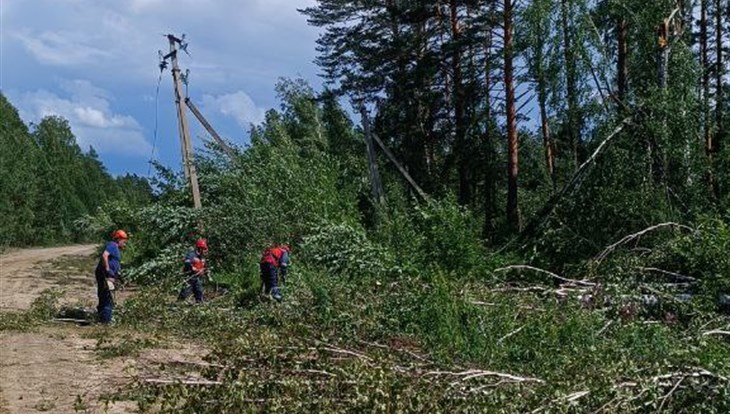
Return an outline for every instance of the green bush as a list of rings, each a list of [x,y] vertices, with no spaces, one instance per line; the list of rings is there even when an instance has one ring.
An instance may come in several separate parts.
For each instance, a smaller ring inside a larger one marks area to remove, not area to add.
[[[312,229],[311,235],[304,238],[301,249],[305,253],[304,258],[313,263],[324,267],[332,276],[350,281],[363,278],[382,277],[388,277],[400,273],[400,269],[397,265],[396,256],[388,249],[369,240],[364,230],[355,228],[345,224],[333,224]]]

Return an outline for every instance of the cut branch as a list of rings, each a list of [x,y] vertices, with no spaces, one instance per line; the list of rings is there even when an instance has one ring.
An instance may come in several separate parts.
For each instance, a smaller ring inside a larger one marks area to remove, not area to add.
[[[562,281],[579,285],[588,286],[596,286],[596,283],[588,282],[584,280],[576,280],[563,277],[549,271],[531,266],[527,265],[512,265],[503,268],[499,268],[494,270],[494,272],[508,271],[514,269],[525,269],[534,271],[539,273],[543,273]]]
[[[363,354],[352,351],[339,348],[329,345],[327,345],[319,349],[330,352],[344,354],[354,356],[361,359],[365,360],[369,362],[373,361],[373,359]]]
[[[693,282],[697,280],[696,278],[661,269],[657,268],[649,267],[638,267],[639,270],[645,272],[651,272],[658,273],[671,276],[678,280],[682,280],[690,282]]]
[[[658,412],[662,412],[662,410],[667,400],[669,399],[686,377],[687,376],[682,376],[675,384],[671,390],[663,397],[660,405],[657,411]]]
[[[686,229],[692,231],[693,229],[687,226],[672,222],[667,222],[652,226],[633,234],[626,236],[615,243],[609,246],[596,257],[595,261],[599,264],[612,252],[618,247],[633,240],[642,236],[645,234],[654,230],[666,227],[676,227]]]
[[[511,332],[500,338],[497,342],[499,344],[500,344],[505,340],[514,335],[518,333],[525,328],[525,325],[524,325],[519,328]]]
[[[204,386],[217,385],[222,385],[223,383],[219,381],[199,380],[180,380],[158,379],[151,378],[143,380],[145,383],[156,384],[170,384],[193,385],[200,385]]]
[[[491,376],[510,380],[514,382],[531,382],[544,383],[545,381],[537,378],[527,377],[523,377],[510,374],[491,371],[479,370],[468,370],[459,372],[445,371],[431,371],[424,374],[424,376],[439,375],[448,375],[462,377],[460,381],[466,381],[477,378]]]
[[[614,320],[609,320],[596,334],[596,336],[599,336],[603,333],[612,325],[613,321]]]
[[[714,335],[730,335],[730,331],[718,330],[713,330],[705,332],[701,335],[705,336]]]
[[[501,305],[493,302],[475,301],[469,301],[470,304],[478,305],[483,306],[492,306],[494,307],[499,306]],[[511,307],[515,307],[521,309],[523,309],[540,311],[543,309],[525,305],[510,305]]]
[[[661,380],[676,378],[684,376],[685,377],[696,377],[694,378],[702,377],[706,377],[718,379],[727,382],[729,382],[728,378],[720,375],[715,374],[703,368],[699,368],[694,372],[678,372],[660,375],[652,378],[653,382],[657,382]]]

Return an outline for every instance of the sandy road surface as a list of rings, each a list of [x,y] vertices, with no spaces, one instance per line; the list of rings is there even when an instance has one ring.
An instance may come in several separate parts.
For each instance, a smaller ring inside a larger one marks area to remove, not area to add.
[[[133,375],[158,376],[157,370],[160,363],[201,361],[203,350],[193,345],[164,341],[133,356],[101,357],[99,353],[99,338],[111,338],[115,341],[143,337],[141,333],[96,325],[83,327],[69,324],[51,322],[29,332],[0,331],[0,414],[51,413],[120,413],[137,412],[136,404],[132,402],[120,402],[106,406],[98,400],[101,395],[113,393],[132,380]],[[95,306],[96,295],[93,274],[96,245],[77,245],[53,248],[17,250],[0,256],[0,313],[17,312],[27,309],[35,298],[45,289],[56,287],[65,290],[62,302]]]
[[[64,247],[24,249],[14,251],[0,255],[0,311],[11,310],[20,310],[29,308],[33,300],[38,297],[41,292],[47,289],[58,285],[57,281],[52,278],[44,277],[43,268],[50,268],[50,262],[63,256],[82,256],[87,257],[93,255],[97,245],[73,245]],[[86,274],[75,274],[74,277],[85,283],[76,283],[73,287],[78,288],[89,287],[89,289],[84,289],[83,298],[95,297],[94,289],[93,268],[88,270]]]

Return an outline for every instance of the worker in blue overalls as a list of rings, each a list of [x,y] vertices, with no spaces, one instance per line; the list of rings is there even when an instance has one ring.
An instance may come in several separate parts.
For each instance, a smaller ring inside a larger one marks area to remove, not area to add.
[[[102,324],[109,324],[112,319],[112,312],[114,305],[113,291],[115,290],[115,285],[121,281],[121,251],[125,246],[128,239],[128,234],[122,229],[114,231],[112,235],[112,240],[107,243],[95,270],[95,276],[97,284],[98,302],[97,308],[99,320]]]

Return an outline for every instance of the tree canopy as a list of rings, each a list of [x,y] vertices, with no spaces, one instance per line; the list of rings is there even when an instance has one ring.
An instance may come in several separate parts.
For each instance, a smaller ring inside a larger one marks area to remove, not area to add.
[[[85,153],[78,145],[67,120],[56,116],[48,116],[30,128],[21,120],[17,111],[5,97],[0,94],[0,145],[3,149],[0,155],[0,246],[17,246],[73,242],[83,240],[88,236],[74,222],[87,214],[91,214],[106,203],[120,202],[134,206],[146,205],[153,200],[152,188],[144,178],[129,174],[113,178],[106,170],[92,146]]]

